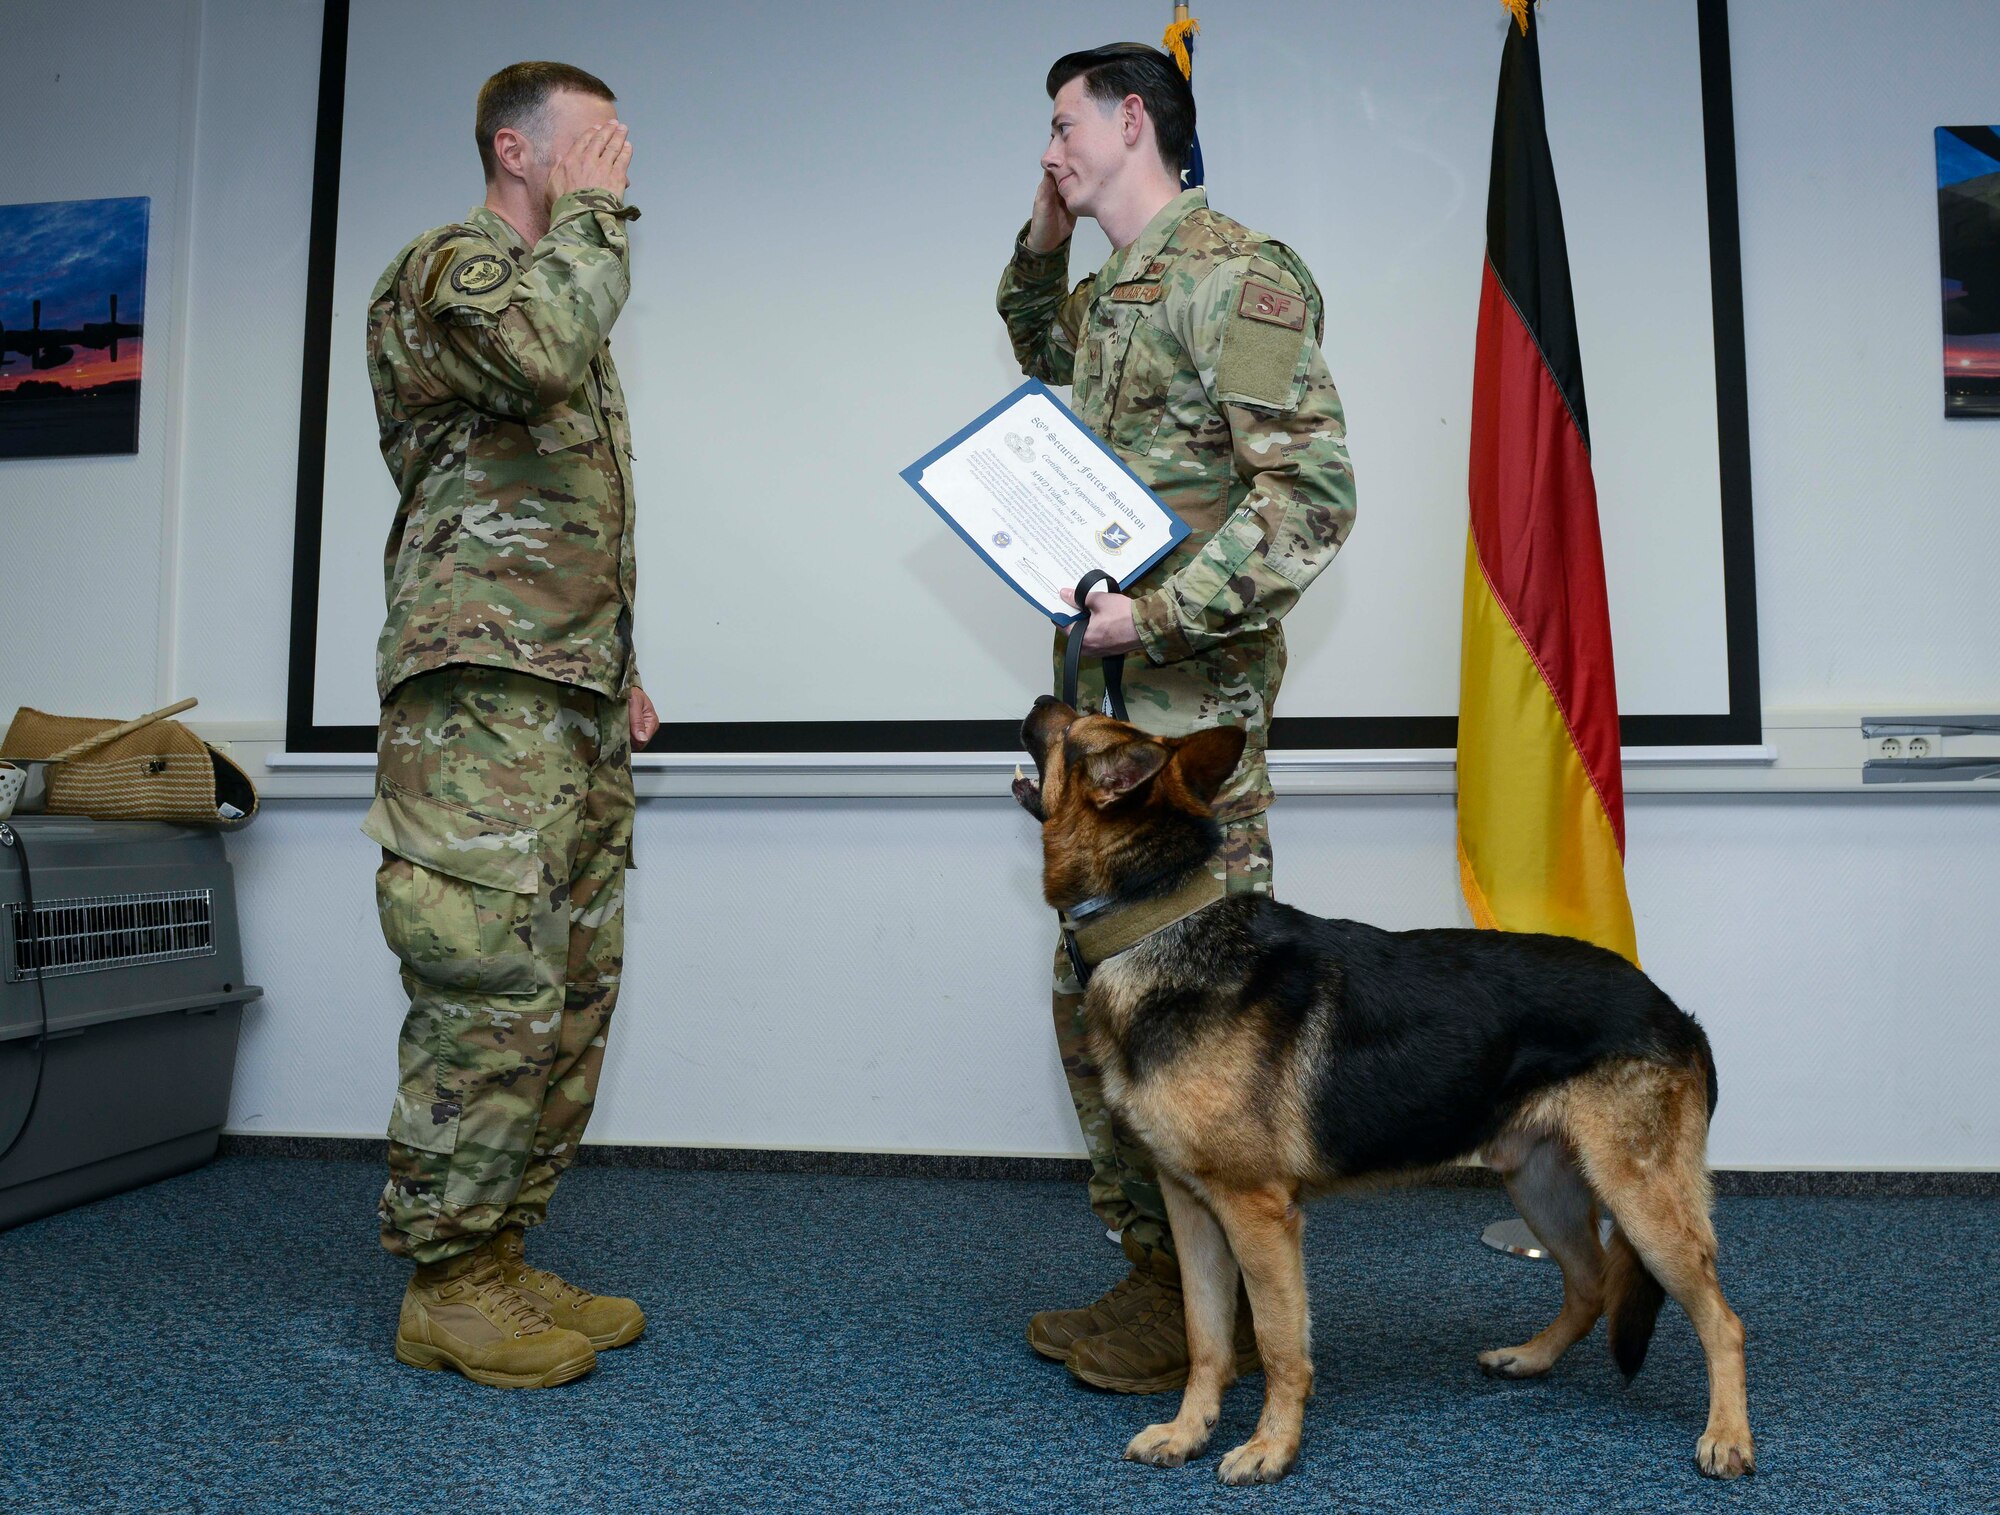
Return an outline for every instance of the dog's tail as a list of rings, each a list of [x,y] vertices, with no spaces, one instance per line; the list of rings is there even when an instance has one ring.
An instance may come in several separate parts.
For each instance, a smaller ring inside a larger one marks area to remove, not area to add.
[[[1614,1223],[1607,1248],[1604,1282],[1608,1340],[1613,1359],[1628,1382],[1643,1366],[1665,1296],[1663,1286],[1646,1267],[1623,1230]]]

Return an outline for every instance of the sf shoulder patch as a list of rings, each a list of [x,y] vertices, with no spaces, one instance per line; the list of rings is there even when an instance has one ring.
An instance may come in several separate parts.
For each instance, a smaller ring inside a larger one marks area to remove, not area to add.
[[[1236,313],[1246,319],[1262,322],[1296,331],[1304,331],[1308,306],[1302,296],[1288,292],[1253,278],[1246,278],[1242,285]]]
[[[509,260],[492,253],[476,253],[457,262],[451,269],[448,281],[453,289],[463,294],[476,296],[488,293],[509,279],[514,272]]]
[[[1302,390],[1300,362],[1311,339],[1307,331],[1309,307],[1304,296],[1255,277],[1245,277],[1235,300],[1229,306],[1216,373],[1216,398],[1276,411],[1288,411],[1298,405]]]

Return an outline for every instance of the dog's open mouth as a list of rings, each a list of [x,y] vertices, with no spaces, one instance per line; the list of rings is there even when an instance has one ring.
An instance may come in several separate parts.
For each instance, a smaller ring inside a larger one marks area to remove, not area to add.
[[[1018,764],[1015,769],[1011,789],[1018,803],[1039,822],[1046,822],[1046,817],[1043,809],[1039,781],[1026,775]]]

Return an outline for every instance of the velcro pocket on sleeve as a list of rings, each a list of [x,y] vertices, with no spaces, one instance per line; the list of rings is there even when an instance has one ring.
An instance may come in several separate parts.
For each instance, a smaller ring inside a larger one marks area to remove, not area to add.
[[[416,794],[390,783],[382,783],[362,826],[364,834],[392,853],[420,866],[483,886],[521,894],[537,893],[540,833],[536,829]]]
[[[1244,279],[1225,325],[1216,373],[1216,399],[1285,412],[1296,407],[1303,394],[1307,307],[1303,297],[1251,276]]]

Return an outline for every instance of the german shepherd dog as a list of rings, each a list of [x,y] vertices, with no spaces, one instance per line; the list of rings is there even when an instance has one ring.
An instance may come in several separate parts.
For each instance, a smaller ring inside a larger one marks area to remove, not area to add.
[[[1695,1456],[1701,1473],[1728,1480],[1755,1470],[1745,1399],[1744,1329],[1719,1290],[1705,1143],[1717,1082],[1705,1033],[1638,969],[1614,953],[1572,938],[1459,929],[1394,932],[1311,916],[1262,896],[1199,897],[1220,833],[1209,806],[1242,754],[1242,731],[1223,727],[1170,739],[1042,697],[1022,728],[1040,780],[1016,777],[1015,796],[1042,825],[1045,898],[1072,923],[1124,911],[1151,933],[1108,954],[1088,977],[1084,1017],[1109,1106],[1154,1155],[1181,1264],[1192,1371],[1176,1418],[1135,1435],[1124,1456],[1167,1468],[1203,1452],[1235,1368],[1232,1341],[1240,1269],[1268,1384],[1255,1434],[1221,1460],[1223,1483],[1275,1482],[1295,1464],[1312,1377],[1300,1197],[1425,1172],[1475,1152],[1502,1174],[1515,1207],[1561,1265],[1564,1303],[1555,1321],[1525,1344],[1480,1353],[1481,1369],[1502,1379],[1541,1376],[1605,1314],[1613,1358],[1629,1379],[1642,1365],[1665,1291],[1685,1307],[1705,1354],[1711,1402]],[[1599,1207],[1615,1217],[1607,1248],[1599,1246]],[[1175,920],[1174,897],[1198,906]]]

